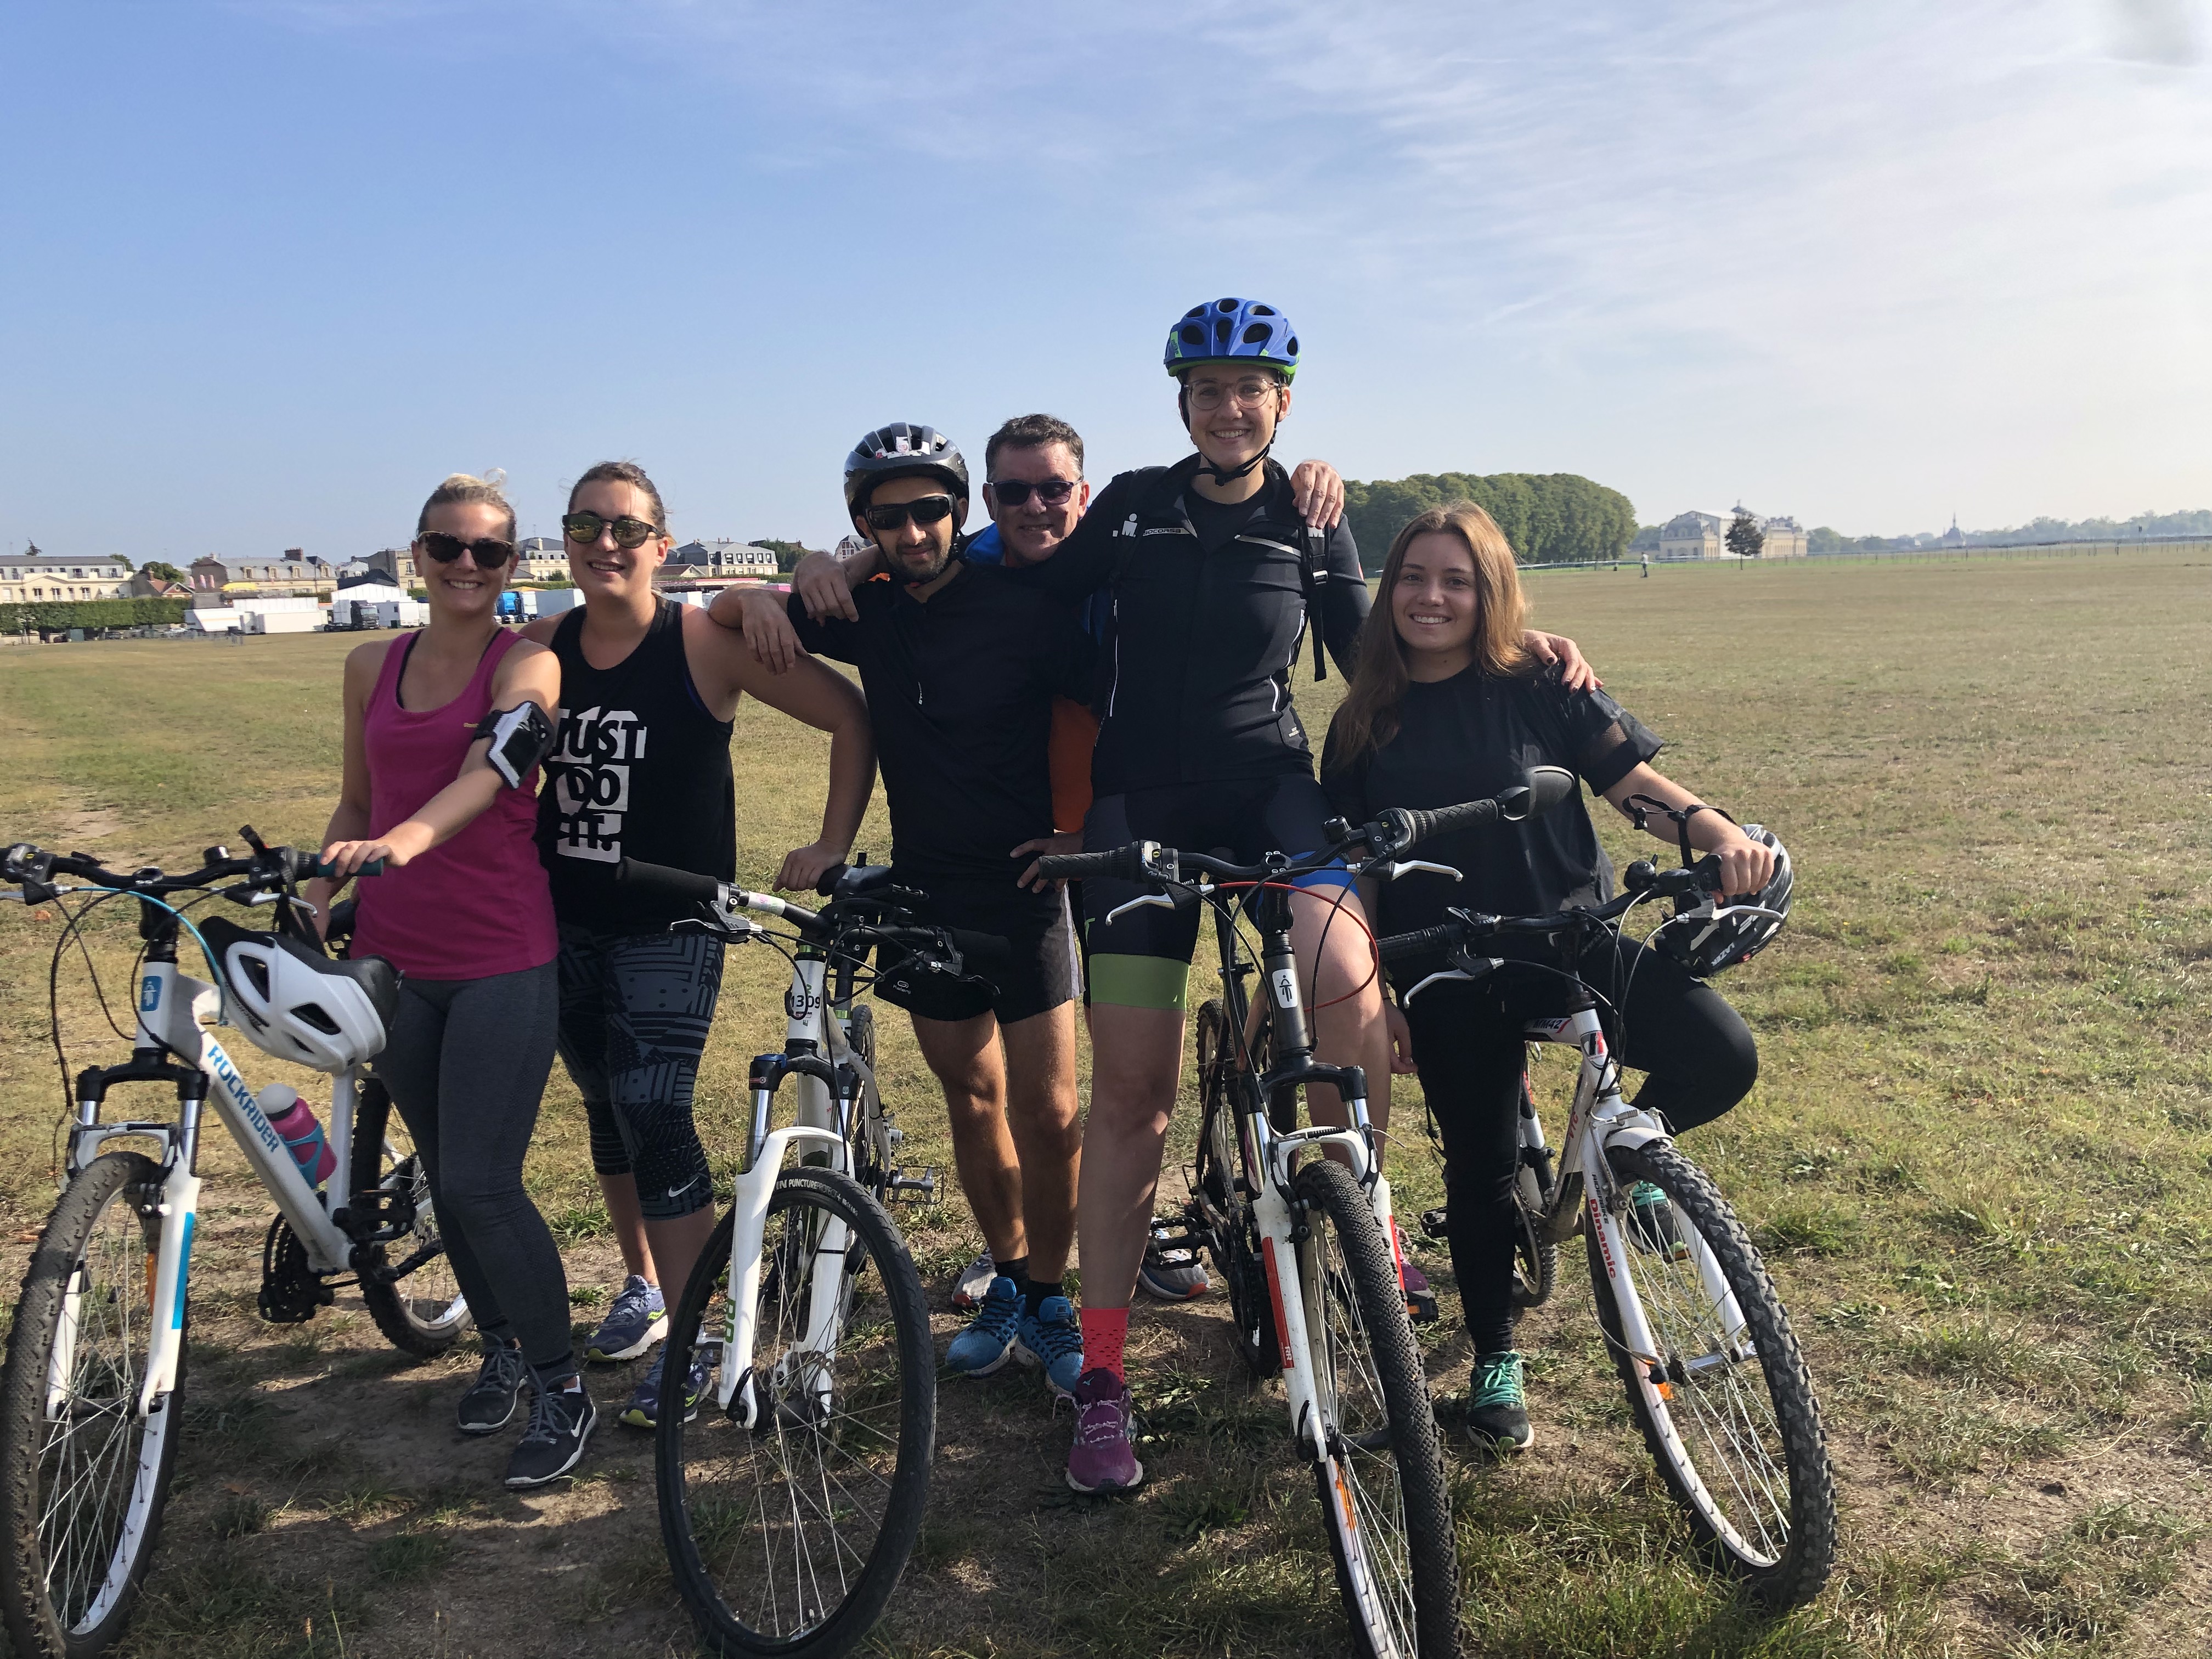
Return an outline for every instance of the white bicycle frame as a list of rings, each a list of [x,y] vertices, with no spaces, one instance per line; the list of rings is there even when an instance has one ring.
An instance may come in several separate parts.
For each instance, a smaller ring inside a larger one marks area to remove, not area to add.
[[[758,1304],[768,1212],[787,1157],[795,1149],[822,1152],[829,1169],[852,1176],[851,1115],[878,1097],[872,1074],[846,1039],[849,1009],[830,1007],[824,997],[830,964],[819,952],[802,950],[796,957],[787,999],[787,1060],[824,1062],[832,1072],[848,1068],[856,1082],[851,1097],[840,1100],[824,1079],[797,1065],[769,1079],[753,1079],[747,1158],[734,1183],[726,1334],[714,1389],[716,1405],[727,1412],[744,1389],[734,1415],[743,1426],[753,1427],[759,1410],[759,1395],[750,1386],[758,1336]],[[846,1256],[852,1237],[848,1223],[831,1218],[814,1253],[805,1334],[779,1360],[771,1382],[780,1396],[797,1380],[825,1403],[830,1389],[829,1366],[809,1364],[808,1355],[832,1356],[842,1334]],[[769,1128],[777,1087],[787,1076],[797,1083],[795,1121],[781,1129]],[[897,1133],[876,1109],[867,1112],[872,1152],[886,1161],[896,1149]],[[732,890],[731,905],[783,915],[782,900]]]

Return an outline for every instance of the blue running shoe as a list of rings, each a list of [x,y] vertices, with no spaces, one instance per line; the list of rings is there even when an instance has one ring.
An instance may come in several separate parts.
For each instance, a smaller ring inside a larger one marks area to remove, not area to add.
[[[1082,1374],[1083,1347],[1079,1319],[1070,1300],[1062,1295],[1045,1297],[1035,1316],[1024,1312],[1020,1319],[1017,1346],[1023,1362],[1042,1367],[1047,1385],[1056,1396],[1071,1399]]]
[[[649,1430],[656,1427],[661,1413],[667,1349],[664,1346],[656,1357],[646,1376],[637,1384],[617,1420],[629,1426]],[[689,1422],[696,1418],[700,1399],[708,1385],[718,1356],[714,1344],[702,1342],[694,1348],[683,1396],[683,1421]]]
[[[988,1376],[1003,1367],[1012,1355],[1023,1309],[1018,1288],[1012,1279],[1000,1275],[993,1280],[973,1322],[950,1344],[945,1363],[953,1372],[975,1376]]]
[[[607,1317],[585,1346],[588,1360],[605,1363],[625,1361],[642,1355],[650,1346],[665,1339],[668,1324],[662,1291],[639,1275],[630,1275],[614,1298]]]

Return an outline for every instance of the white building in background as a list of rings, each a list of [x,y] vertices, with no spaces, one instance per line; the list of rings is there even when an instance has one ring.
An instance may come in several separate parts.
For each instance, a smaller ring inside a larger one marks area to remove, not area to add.
[[[41,553],[33,544],[23,555],[0,556],[0,604],[105,599],[128,596],[133,569],[129,561],[119,558],[55,556]]]
[[[1660,529],[1660,557],[1668,559],[1717,559],[1732,557],[1725,538],[1733,517],[1692,511],[1676,515]],[[1756,520],[1763,532],[1762,558],[1804,557],[1808,551],[1808,535],[1793,517],[1785,515]]]

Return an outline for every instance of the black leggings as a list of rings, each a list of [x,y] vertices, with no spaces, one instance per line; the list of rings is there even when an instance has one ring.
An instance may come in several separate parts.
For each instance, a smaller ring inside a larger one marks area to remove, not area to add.
[[[1449,1248],[1468,1327],[1478,1353],[1499,1352],[1511,1347],[1510,1275],[1516,1231],[1512,1190],[1519,1164],[1518,1103],[1526,1057],[1522,1032],[1526,1020],[1559,1013],[1566,986],[1551,975],[1510,965],[1481,981],[1439,983],[1423,992],[1405,1009],[1423,1091],[1444,1144]],[[1621,1062],[1649,1073],[1634,1103],[1680,1133],[1721,1116],[1747,1093],[1758,1075],[1756,1042],[1741,1018],[1720,995],[1668,957],[1625,940],[1618,956],[1607,939],[1586,948],[1579,970],[1586,981],[1623,1009]]]
[[[641,1214],[652,1219],[676,1219],[709,1206],[714,1199],[708,1160],[695,1126],[693,1098],[697,1070],[717,1006],[723,958],[723,941],[695,932],[616,935],[563,923],[559,928],[559,1053],[586,1107],[593,1169],[601,1175],[633,1174]]]
[[[544,1381],[556,1381],[574,1371],[567,1282],[559,1249],[523,1185],[522,1169],[553,1058],[558,984],[550,962],[538,968],[470,981],[404,980],[386,1046],[374,1063],[425,1164],[441,1232],[459,1285],[479,1330],[489,1339],[518,1338],[525,1358]]]

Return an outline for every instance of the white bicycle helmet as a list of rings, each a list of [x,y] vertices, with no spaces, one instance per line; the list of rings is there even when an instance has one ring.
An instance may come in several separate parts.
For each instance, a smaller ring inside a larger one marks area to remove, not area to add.
[[[396,1007],[399,975],[382,957],[334,962],[294,939],[276,933],[245,930],[221,917],[211,917],[198,925],[215,956],[239,1024],[256,1047],[277,1058],[333,1074],[373,1057],[386,1046],[388,1018]]]

